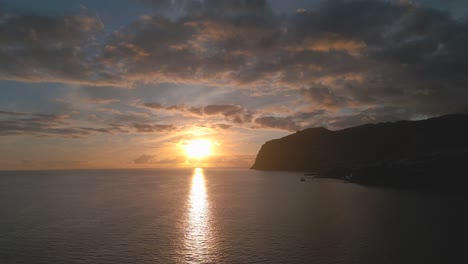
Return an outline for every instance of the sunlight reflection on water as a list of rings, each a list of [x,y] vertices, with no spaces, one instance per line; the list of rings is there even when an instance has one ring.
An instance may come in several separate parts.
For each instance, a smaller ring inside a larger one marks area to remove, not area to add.
[[[458,243],[468,238],[468,218],[466,197],[412,191],[374,188],[324,179],[302,182],[298,180],[304,174],[282,172],[229,169],[214,169],[196,170],[179,169],[175,170],[124,170],[34,171],[0,172],[0,263],[44,264],[133,263],[143,264],[156,263],[329,263],[339,264],[356,263],[365,264],[466,263],[467,243]]]
[[[212,248],[215,243],[212,240],[210,229],[211,229],[209,205],[205,182],[205,176],[202,168],[195,168],[192,176],[191,189],[188,199],[188,221],[186,229],[185,241],[185,245],[187,252],[186,261],[195,263],[206,262],[211,262],[212,258],[211,257]]]

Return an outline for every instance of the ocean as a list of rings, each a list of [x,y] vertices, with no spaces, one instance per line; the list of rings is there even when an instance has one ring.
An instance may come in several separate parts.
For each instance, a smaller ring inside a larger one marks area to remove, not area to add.
[[[326,179],[318,179],[301,182],[301,173],[279,172],[265,172],[242,169],[150,169],[144,170],[92,170],[0,172],[0,264],[19,263],[31,264],[52,263],[254,263],[393,263],[464,263],[468,257],[468,208],[467,199],[462,197],[413,191],[375,188]]]

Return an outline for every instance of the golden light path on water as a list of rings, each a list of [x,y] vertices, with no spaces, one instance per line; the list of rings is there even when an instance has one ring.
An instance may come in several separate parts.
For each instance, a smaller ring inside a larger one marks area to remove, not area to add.
[[[205,176],[202,168],[195,168],[192,176],[191,189],[188,199],[188,220],[185,235],[185,246],[187,251],[186,260],[189,263],[204,263],[213,261],[212,257],[214,252],[215,243],[212,238],[211,230],[210,213],[207,191],[206,189]]]

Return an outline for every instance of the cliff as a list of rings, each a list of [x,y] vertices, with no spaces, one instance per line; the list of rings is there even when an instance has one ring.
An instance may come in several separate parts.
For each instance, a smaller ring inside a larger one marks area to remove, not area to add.
[[[323,176],[346,179],[350,181],[366,184],[414,187],[424,186],[429,188],[444,185],[441,181],[452,181],[445,187],[464,188],[468,185],[468,115],[447,115],[420,121],[402,121],[389,123],[369,124],[336,131],[331,131],[324,128],[310,128],[285,137],[267,142],[261,148],[252,169],[265,170],[310,171],[317,172]]]

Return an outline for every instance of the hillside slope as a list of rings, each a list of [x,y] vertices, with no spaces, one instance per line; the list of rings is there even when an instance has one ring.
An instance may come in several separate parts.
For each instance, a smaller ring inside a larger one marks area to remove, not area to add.
[[[458,188],[457,183],[467,187],[468,168],[468,115],[447,115],[420,121],[402,121],[390,123],[369,124],[336,131],[331,131],[324,128],[310,128],[285,137],[267,142],[261,148],[252,169],[265,170],[312,171],[328,177],[345,178],[351,181],[370,184],[416,187],[420,186],[433,187],[441,184],[440,179],[451,180],[447,187],[454,187]]]

